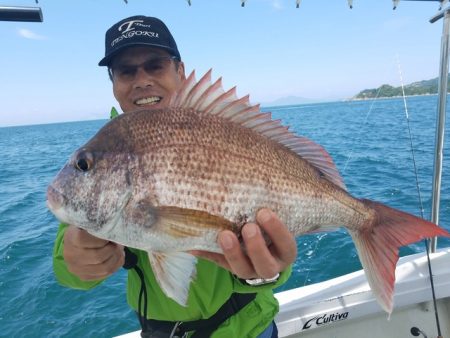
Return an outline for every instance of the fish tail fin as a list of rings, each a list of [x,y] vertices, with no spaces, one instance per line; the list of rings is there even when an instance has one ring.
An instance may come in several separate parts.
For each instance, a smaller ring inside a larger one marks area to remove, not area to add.
[[[376,215],[374,218],[371,226],[361,231],[351,231],[351,235],[354,241],[369,284],[376,298],[384,310],[390,314],[393,308],[393,301],[395,278],[395,269],[399,256],[399,247],[407,245],[425,238],[440,236],[445,236],[450,237],[450,233],[430,222],[407,213],[389,207],[379,203],[364,199],[360,201],[375,211]]]

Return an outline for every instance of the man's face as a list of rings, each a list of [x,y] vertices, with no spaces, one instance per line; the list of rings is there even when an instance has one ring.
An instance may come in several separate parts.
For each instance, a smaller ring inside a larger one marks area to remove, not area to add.
[[[113,83],[113,92],[116,99],[125,113],[141,108],[150,107],[153,109],[167,107],[169,102],[170,96],[179,89],[182,82],[185,78],[184,65],[181,61],[177,68],[175,62],[171,57],[169,53],[161,49],[150,47],[131,47],[126,49],[115,57],[111,64]]]

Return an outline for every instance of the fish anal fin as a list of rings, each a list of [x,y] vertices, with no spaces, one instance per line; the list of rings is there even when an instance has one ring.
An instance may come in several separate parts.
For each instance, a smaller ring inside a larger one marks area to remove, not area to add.
[[[432,223],[417,217],[389,207],[379,203],[367,200],[361,200],[365,205],[374,210],[376,215],[373,219],[373,224],[366,228],[358,232],[350,231],[359,255],[360,260],[363,266],[370,286],[377,300],[383,309],[390,314],[393,308],[393,300],[395,280],[395,270],[399,255],[399,247],[413,243],[425,238],[440,236],[445,236],[450,237],[449,233],[443,229]]]
[[[148,252],[149,261],[159,285],[162,290],[167,296],[183,306],[187,306],[190,284],[196,278],[196,265],[197,261],[196,257],[190,254],[183,252],[162,253],[160,252]]]
[[[234,228],[234,224],[223,217],[217,216],[204,211],[177,207],[173,206],[161,206],[156,208],[156,211],[158,215],[158,224],[163,231],[175,237],[198,237],[203,235],[205,231],[212,230],[220,231],[221,230]]]

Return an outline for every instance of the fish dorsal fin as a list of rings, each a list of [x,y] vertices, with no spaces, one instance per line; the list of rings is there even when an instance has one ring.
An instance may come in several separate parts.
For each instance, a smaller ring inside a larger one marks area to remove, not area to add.
[[[188,100],[188,95],[189,95],[192,88],[195,84],[196,83],[195,76],[195,71],[192,71],[190,75],[184,80],[182,87],[177,93],[177,94],[172,96],[170,102],[170,106],[179,107],[177,106],[183,105],[181,104],[186,105],[186,101]]]
[[[306,160],[317,169],[329,180],[341,188],[346,189],[343,181],[331,157],[323,147],[305,137],[298,136],[288,130],[288,127],[282,125],[280,120],[273,120],[270,113],[261,112],[259,104],[251,106],[248,95],[241,98],[237,98],[235,87],[227,91],[222,88],[221,77],[215,83],[211,84],[211,69],[197,82],[195,79],[195,71],[192,72],[184,82],[178,92],[171,99],[171,107],[191,108],[202,111],[207,114],[216,115],[241,125],[247,128],[255,131],[269,139],[283,145],[296,153]]]

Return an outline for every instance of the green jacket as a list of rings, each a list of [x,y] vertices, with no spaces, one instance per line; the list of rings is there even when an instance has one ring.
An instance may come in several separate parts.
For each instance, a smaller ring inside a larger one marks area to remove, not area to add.
[[[256,337],[266,329],[275,316],[279,309],[277,301],[273,294],[272,289],[281,285],[290,277],[291,268],[281,273],[277,283],[255,287],[244,284],[235,277],[228,271],[207,260],[199,259],[197,265],[197,274],[195,281],[191,283],[187,307],[183,307],[168,297],[161,291],[150,266],[146,252],[130,248],[138,257],[138,265],[144,272],[148,298],[147,317],[153,319],[171,321],[189,321],[208,318],[213,315],[230,296],[233,292],[246,293],[252,293],[257,292],[257,297],[240,311],[224,322],[213,334],[212,338],[245,337]],[[63,256],[63,238],[67,225],[61,224],[58,231],[53,254],[54,272],[59,283],[65,286],[77,289],[89,290],[103,281],[83,281],[68,271]],[[128,271],[127,294],[127,300],[130,307],[137,311],[140,286],[140,279],[133,269]]]

